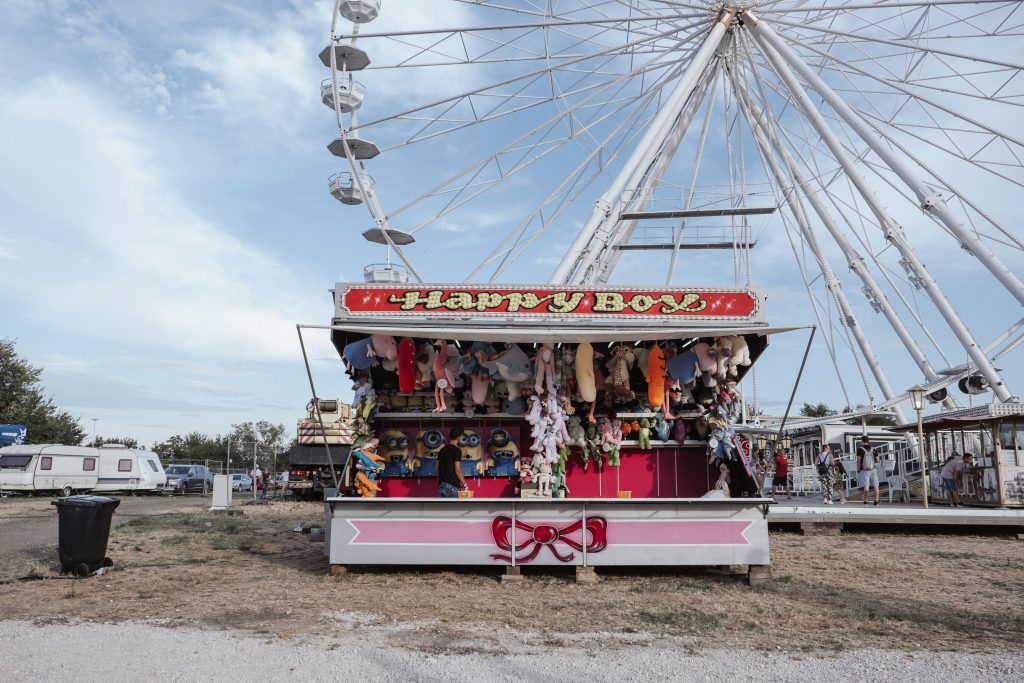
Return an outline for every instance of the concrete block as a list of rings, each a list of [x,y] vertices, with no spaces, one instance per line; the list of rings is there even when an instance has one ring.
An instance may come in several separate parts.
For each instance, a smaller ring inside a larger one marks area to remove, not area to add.
[[[596,584],[600,580],[593,567],[576,566],[576,584]]]
[[[839,522],[801,522],[801,530],[804,535],[818,535],[837,536],[841,534],[843,527],[843,523]]]

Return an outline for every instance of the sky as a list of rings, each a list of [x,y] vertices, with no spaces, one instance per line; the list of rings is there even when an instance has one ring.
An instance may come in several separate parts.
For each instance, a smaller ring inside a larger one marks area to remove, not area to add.
[[[365,265],[383,259],[383,251],[358,237],[370,224],[364,209],[340,206],[327,192],[327,177],[344,168],[324,147],[337,134],[333,114],[319,102],[319,82],[329,75],[316,57],[330,35],[330,4],[324,2],[180,0],[174,3],[140,3],[129,0],[1,0],[0,5],[0,178],[0,336],[15,338],[20,355],[44,369],[43,382],[56,404],[79,415],[88,433],[135,437],[147,445],[190,430],[225,434],[233,423],[264,418],[293,428],[310,395],[296,333],[296,323],[327,324],[332,310],[328,291],[336,281],[359,281]],[[497,199],[426,229],[409,253],[428,281],[457,281],[466,276],[465,262],[480,256],[533,205],[527,199],[558,177],[540,174],[510,182]],[[387,152],[372,168],[385,208],[399,206],[512,130],[503,123],[479,132]],[[927,262],[950,280],[953,304],[972,312],[979,338],[992,338],[1020,314],[1010,298],[997,295],[949,241],[924,237],[919,243]],[[369,118],[506,74],[496,65],[461,75],[444,68],[361,74],[369,94],[363,115]],[[814,323],[783,230],[766,222],[755,225],[761,238],[753,283],[769,291],[768,317],[773,324]],[[490,20],[465,4],[388,0],[374,31]],[[759,398],[768,413],[784,409],[806,337],[798,331],[772,341],[773,361],[760,371]],[[543,282],[590,208],[569,213],[549,239],[505,277],[509,280]],[[346,397],[350,390],[335,352],[323,334],[309,330],[307,342],[319,395]],[[893,336],[862,301],[857,302],[897,389],[919,380]],[[845,404],[837,390],[821,334],[797,399]],[[677,270],[677,284],[729,284],[732,267],[706,261]],[[649,260],[624,258],[616,282],[640,282],[649,277]],[[1020,362],[1011,356],[1005,365],[1011,384],[1024,382]],[[1007,220],[1020,215],[1003,196],[989,198]],[[385,146],[398,142],[407,128],[379,133]],[[408,228],[429,215],[412,210],[403,218]],[[1024,270],[1018,253],[1007,261],[1018,273]],[[842,372],[857,373],[851,357],[844,358]]]

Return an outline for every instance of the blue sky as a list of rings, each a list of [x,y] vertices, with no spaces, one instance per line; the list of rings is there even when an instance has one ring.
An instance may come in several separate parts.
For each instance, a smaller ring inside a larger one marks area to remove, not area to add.
[[[265,418],[293,426],[309,396],[294,324],[329,322],[329,289],[336,280],[359,280],[363,266],[384,256],[357,236],[370,225],[363,209],[342,207],[326,191],[326,178],[342,168],[324,147],[336,134],[332,113],[319,102],[319,82],[328,75],[315,57],[328,38],[330,9],[326,2],[211,2],[141,3],[125,0],[6,0],[0,7],[0,116],[5,142],[0,148],[0,335],[16,338],[20,353],[45,369],[44,382],[58,404],[80,414],[88,430],[96,417],[100,435],[132,435],[147,443],[188,431],[225,432],[232,422]],[[465,261],[495,243],[494,233],[511,225],[531,206],[526,197],[551,178],[540,175],[502,194],[500,200],[423,233],[411,256],[430,281],[458,280],[466,275]],[[513,129],[497,127],[480,134],[391,152],[371,167],[386,208],[402,204],[444,171],[458,168],[478,146]],[[919,242],[927,263],[942,274],[954,304],[973,313],[971,324],[984,341],[1005,328],[1020,308],[992,288],[951,242],[925,237]],[[754,284],[770,290],[769,317],[774,324],[813,322],[782,230],[763,223]],[[439,96],[453,87],[450,72],[419,70],[406,78],[360,77],[368,86],[367,117]],[[803,332],[778,338],[760,375],[760,399],[769,413],[782,409],[802,350]],[[479,19],[465,4],[388,1],[374,30],[418,25],[471,23]],[[576,212],[508,280],[543,281],[584,213]],[[897,389],[919,381],[891,333],[857,301]],[[321,396],[345,395],[348,389],[336,357],[321,334],[308,341]],[[830,360],[817,350],[799,399],[844,404],[835,389]],[[677,284],[725,284],[732,279],[720,263],[704,262],[678,270]],[[651,264],[639,257],[623,260],[619,282],[645,279]],[[1023,381],[1019,360],[1003,362],[1012,386]],[[1004,219],[1019,217],[1019,210],[1000,197]],[[480,70],[463,83],[493,77],[494,71]],[[840,267],[852,299],[858,288]],[[1023,262],[1014,255],[1007,260],[1019,272]],[[380,132],[387,144],[398,132]],[[843,372],[857,373],[849,358]]]

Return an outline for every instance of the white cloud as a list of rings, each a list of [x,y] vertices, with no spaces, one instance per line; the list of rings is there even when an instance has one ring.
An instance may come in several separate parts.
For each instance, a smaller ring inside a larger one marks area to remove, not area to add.
[[[15,132],[0,151],[0,168],[6,180],[0,190],[5,246],[16,257],[0,273],[4,297],[16,301],[30,317],[65,331],[145,348],[156,357],[163,350],[206,356],[258,360],[293,360],[296,356],[295,320],[324,318],[325,311],[309,304],[317,302],[273,256],[233,237],[199,213],[173,187],[159,161],[160,142],[150,138],[137,122],[73,83],[51,77],[23,93],[0,102],[0,127]]]

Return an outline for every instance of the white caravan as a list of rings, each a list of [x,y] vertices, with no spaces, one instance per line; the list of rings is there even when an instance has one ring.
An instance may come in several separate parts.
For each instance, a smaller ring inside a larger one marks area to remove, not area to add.
[[[76,492],[143,491],[155,491],[160,489],[167,480],[156,453],[123,448],[96,448],[56,445],[9,446],[0,450],[0,490],[24,492],[56,492],[66,496]]]
[[[131,449],[119,444],[106,444],[99,448],[99,473],[94,492],[128,491],[135,492],[158,492],[165,486],[167,477],[156,453],[149,451]]]

